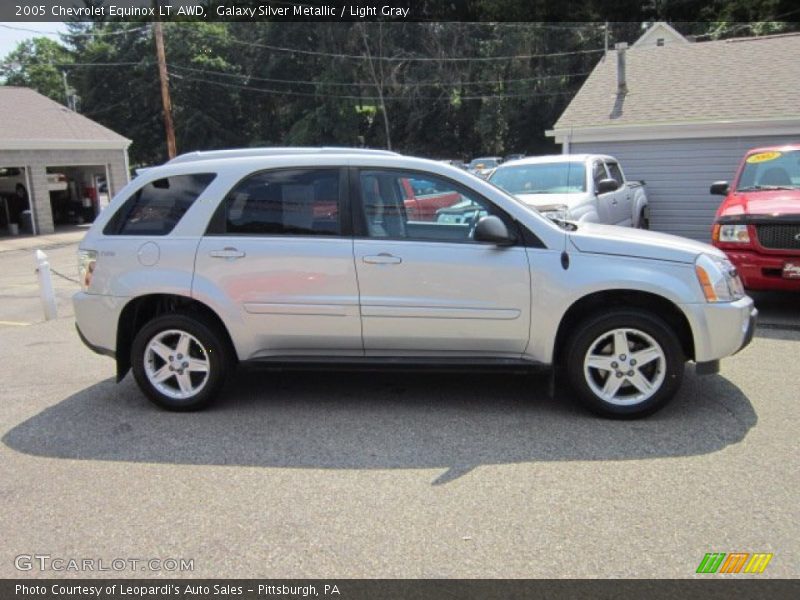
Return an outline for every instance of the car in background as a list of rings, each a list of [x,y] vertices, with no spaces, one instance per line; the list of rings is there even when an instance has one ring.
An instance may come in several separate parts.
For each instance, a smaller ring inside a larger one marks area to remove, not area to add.
[[[466,170],[468,168],[465,162],[461,160],[455,159],[443,159],[438,162],[440,162],[462,169]]]
[[[446,186],[439,185],[436,181],[406,177],[398,178],[405,210],[409,219],[413,221],[437,221],[439,210],[451,206],[461,200],[461,195]]]
[[[65,174],[56,172],[54,173],[48,172],[47,174],[48,192],[60,192],[67,191],[68,185],[68,179]]]
[[[468,166],[468,171],[483,178],[487,178],[503,161],[502,157],[493,156],[495,157],[488,157],[476,158],[471,161]]]
[[[15,195],[21,199],[27,199],[27,193],[25,172],[23,168],[15,167],[4,167],[0,169],[0,193],[7,195]],[[62,192],[67,190],[68,186],[68,179],[66,175],[62,173],[50,173],[46,173],[48,189],[49,192]]]
[[[800,291],[800,143],[786,146],[754,148],[746,153],[738,169],[732,185],[725,181],[714,182],[710,189],[710,194],[726,196],[716,213],[712,231],[712,243],[725,252],[738,270],[746,288],[753,290],[777,290]]]
[[[4,167],[0,169],[0,193],[7,196],[14,195],[23,200],[27,198],[27,192],[25,186],[25,174],[23,169],[15,167]]]
[[[644,228],[648,227],[647,199],[643,182],[633,182],[626,180],[618,161],[611,156],[584,154],[567,155],[563,154],[525,158],[499,166],[490,177],[489,181],[547,216],[558,220],[599,223]]]
[[[510,161],[517,160],[524,158],[525,158],[526,155],[521,153],[516,153],[514,154],[510,154],[504,157],[503,162],[506,163]]]

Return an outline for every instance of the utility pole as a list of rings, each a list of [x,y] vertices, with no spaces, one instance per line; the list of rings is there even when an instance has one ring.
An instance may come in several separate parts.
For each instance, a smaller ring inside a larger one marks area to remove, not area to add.
[[[166,132],[168,156],[171,159],[176,156],[176,145],[170,95],[168,84],[168,78],[164,46],[162,25],[160,21],[154,21],[153,27],[158,65],[165,127]],[[153,0],[153,4],[158,10],[158,0]]]
[[[75,100],[74,91],[69,87],[68,82],[67,75],[66,71],[62,71],[64,86],[66,104],[69,109],[76,112],[76,104]]]

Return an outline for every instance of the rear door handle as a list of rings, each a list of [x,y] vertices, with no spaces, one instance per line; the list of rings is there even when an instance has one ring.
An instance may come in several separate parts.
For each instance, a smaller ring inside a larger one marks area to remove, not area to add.
[[[209,253],[210,256],[216,258],[235,259],[245,257],[246,253],[237,249],[233,247],[227,247],[221,250],[214,250]]]
[[[402,262],[402,258],[397,256],[392,255],[388,253],[381,253],[377,255],[366,256],[362,257],[362,262],[369,264],[398,264]]]

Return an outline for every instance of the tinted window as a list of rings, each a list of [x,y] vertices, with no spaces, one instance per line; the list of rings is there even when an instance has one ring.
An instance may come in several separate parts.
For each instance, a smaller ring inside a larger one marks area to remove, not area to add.
[[[340,169],[293,169],[257,173],[240,182],[228,195],[209,229],[209,233],[216,234],[269,235],[341,235],[339,196]]]
[[[104,233],[114,235],[168,235],[198,197],[215,178],[216,174],[202,173],[203,174],[180,175],[155,180],[145,185],[133,194],[120,208],[105,228]]]
[[[481,217],[496,214],[505,220],[511,228],[510,220],[488,201],[458,185],[445,179],[425,174],[390,171],[365,170],[360,173],[361,209],[367,235],[374,238],[407,239],[450,242],[472,242],[475,226]],[[424,194],[417,195],[417,190],[424,190]]]
[[[568,161],[568,162],[512,165],[499,167],[488,180],[511,194],[537,194],[560,193],[573,193],[584,192],[586,187],[585,174],[585,167],[583,163]]]
[[[613,162],[607,162],[606,165],[608,169],[610,176],[621,186],[624,182],[624,178],[622,174],[621,170],[618,164]]]

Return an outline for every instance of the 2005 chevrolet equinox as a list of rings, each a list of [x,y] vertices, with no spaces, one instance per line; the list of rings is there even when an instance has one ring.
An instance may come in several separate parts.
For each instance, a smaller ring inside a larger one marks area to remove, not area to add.
[[[540,364],[557,366],[586,407],[606,416],[635,417],[650,414],[667,403],[680,387],[686,360],[696,361],[698,373],[717,372],[720,359],[736,352],[751,340],[757,312],[725,254],[709,245],[664,234],[603,225],[551,221],[486,181],[446,164],[380,151],[327,148],[273,148],[190,153],[144,172],[126,186],[96,220],[79,247],[79,263],[83,289],[73,297],[79,335],[91,349],[116,358],[118,381],[131,369],[139,386],[158,406],[175,410],[199,409],[216,397],[239,361],[427,366],[520,366]],[[409,203],[423,201],[433,209],[415,212]]]

